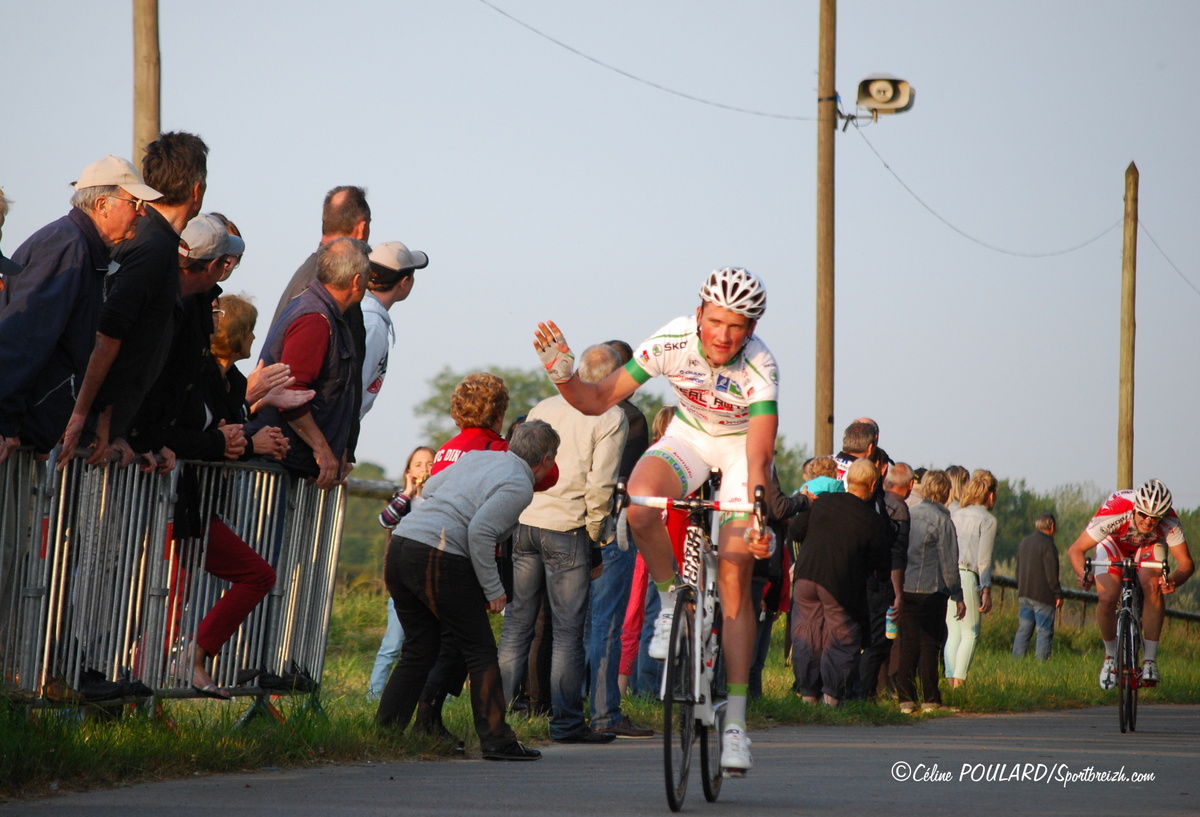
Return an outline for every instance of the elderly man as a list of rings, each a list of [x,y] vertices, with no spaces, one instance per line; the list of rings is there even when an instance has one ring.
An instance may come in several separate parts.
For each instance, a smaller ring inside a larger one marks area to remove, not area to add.
[[[109,440],[123,437],[143,398],[159,374],[170,346],[175,309],[179,299],[179,235],[191,219],[200,212],[207,183],[207,147],[199,136],[182,132],[169,132],[147,146],[142,168],[148,184],[163,194],[149,203],[145,218],[138,223],[136,236],[113,254],[119,266],[107,281],[94,346],[82,383],[77,382],[75,404],[63,438],[60,467],[72,456],[92,409],[98,410],[97,441],[88,462],[98,464],[108,461]]]
[[[406,635],[401,657],[386,686],[377,716],[380,726],[404,730],[411,718],[430,670],[438,658],[442,630],[451,632],[462,651],[470,677],[472,710],[484,760],[537,760],[541,753],[522,746],[504,719],[505,706],[494,638],[486,613],[502,613],[507,601],[495,561],[496,543],[507,537],[533,496],[533,485],[551,471],[561,439],[546,422],[531,420],[516,427],[508,451],[470,451],[453,466],[430,478],[423,488],[424,501],[398,524],[386,556],[385,579]]]
[[[303,262],[293,276],[279,301],[271,323],[277,323],[288,304],[314,283],[318,277],[318,256],[321,248],[340,238],[350,238],[365,242],[370,240],[371,213],[364,188],[356,186],[340,186],[332,189],[325,196],[322,213],[322,234],[318,249]],[[360,371],[366,367],[366,335],[361,304],[355,302],[346,311],[344,317],[350,330],[354,353]],[[360,417],[366,412],[362,409],[363,397],[362,383],[356,380],[352,385],[354,396],[353,418],[350,425],[347,446],[347,460],[352,463],[360,430]]]
[[[377,245],[370,254],[370,276],[367,293],[361,304],[365,333],[365,355],[362,371],[362,401],[360,419],[370,410],[383,384],[387,371],[390,347],[394,344],[395,332],[388,312],[393,305],[408,298],[415,282],[414,271],[428,267],[429,259],[424,252],[410,250],[400,241],[391,241]]]
[[[317,254],[317,280],[299,296],[291,300],[269,332],[261,356],[263,364],[287,363],[295,380],[292,389],[312,389],[317,393],[311,402],[284,412],[271,406],[261,411],[245,429],[251,435],[263,426],[277,426],[284,430],[290,448],[282,463],[295,475],[315,478],[319,488],[329,489],[340,483],[349,472],[348,448],[356,415],[360,370],[346,313],[360,304],[366,292],[369,270],[368,245],[354,238],[339,238],[321,246]]]
[[[1039,661],[1047,660],[1051,654],[1056,612],[1063,604],[1062,588],[1059,580],[1060,564],[1054,536],[1056,531],[1056,517],[1050,513],[1042,513],[1035,520],[1035,531],[1023,539],[1018,546],[1017,564],[1019,609],[1019,624],[1013,643],[1013,657],[1025,656],[1036,625],[1037,634],[1036,657]]]
[[[540,419],[552,424],[562,438],[558,459],[560,478],[556,485],[536,495],[521,519],[513,543],[513,598],[501,638],[500,663],[506,700],[513,700],[517,686],[527,675],[529,649],[543,594],[548,596],[553,632],[550,737],[560,743],[607,743],[618,735],[595,732],[585,721],[582,703],[585,665],[583,636],[588,605],[590,573],[600,566],[600,546],[614,537],[607,523],[628,425],[624,412],[614,405],[597,416],[587,416],[577,411],[559,394],[538,403],[529,413],[529,420]],[[594,345],[583,352],[578,375],[586,383],[598,383],[621,365],[618,353],[608,345]]]
[[[22,441],[48,453],[62,434],[75,404],[75,391],[84,374],[95,343],[98,318],[104,298],[103,284],[110,267],[110,248],[134,237],[137,223],[145,213],[144,202],[160,199],[161,194],[144,183],[129,161],[111,155],[86,167],[76,183],[71,212],[34,233],[14,254],[14,259],[24,270],[6,278],[7,305],[0,315],[0,462]]]
[[[845,696],[868,618],[867,578],[877,572],[887,573],[890,563],[888,525],[872,507],[880,472],[869,459],[861,458],[852,463],[845,476],[846,492],[826,492],[815,500],[797,538],[803,542],[795,564],[793,598],[793,667],[798,690],[806,701],[814,704],[820,694],[827,705],[837,706]]]

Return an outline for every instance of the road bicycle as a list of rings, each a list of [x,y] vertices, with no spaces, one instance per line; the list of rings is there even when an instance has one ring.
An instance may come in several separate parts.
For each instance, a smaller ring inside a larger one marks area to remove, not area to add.
[[[721,653],[722,614],[717,585],[718,569],[716,525],[720,513],[755,514],[758,530],[766,530],[766,513],[763,487],[756,488],[754,502],[723,502],[710,499],[719,484],[720,474],[716,471],[697,493],[685,498],[629,496],[622,482],[615,491],[619,548],[628,549],[625,517],[628,504],[687,513],[687,526],[681,547],[676,542],[676,556],[681,582],[675,590],[675,605],[669,650],[659,692],[663,705],[664,763],[667,799],[672,812],[681,810],[687,790],[693,744],[699,740],[701,777],[706,801],[717,801],[723,777],[720,761],[726,699],[724,668]]]
[[[1141,623],[1142,589],[1138,571],[1139,567],[1151,570],[1162,570],[1166,576],[1167,562],[1148,560],[1138,563],[1131,556],[1119,560],[1095,559],[1089,558],[1085,560],[1085,572],[1090,573],[1095,568],[1120,567],[1122,571],[1120,596],[1117,612],[1117,650],[1116,665],[1119,725],[1122,733],[1135,731],[1139,688],[1154,685],[1143,680],[1141,664],[1142,646]]]

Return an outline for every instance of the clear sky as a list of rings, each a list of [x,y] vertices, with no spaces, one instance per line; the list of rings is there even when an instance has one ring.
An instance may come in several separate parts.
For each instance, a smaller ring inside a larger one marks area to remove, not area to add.
[[[491,0],[497,7],[579,51],[658,85],[728,106],[804,119],[757,116],[689,100],[632,80],[539,37],[478,0],[251,3],[161,3],[162,128],[199,132],[211,147],[207,210],[221,210],[242,227],[249,250],[227,289],[253,295],[266,321],[286,280],[318,243],[321,197],[335,184],[364,184],[374,212],[372,243],[399,239],[432,258],[409,300],[392,309],[399,335],[383,392],[365,422],[360,455],[396,475],[421,436],[412,411],[438,370],[538,365],[529,341],[537,320],[554,318],[577,349],[616,336],[635,343],[695,305],[699,282],[714,266],[746,265],[767,282],[770,308],[758,329],[782,364],[781,427],[789,442],[811,445],[813,431],[817,2]],[[866,413],[881,422],[883,447],[913,465],[985,467],[1040,489],[1088,480],[1107,490],[1115,484],[1121,230],[1125,168],[1138,162],[1142,224],[1139,245],[1135,482],[1158,475],[1186,508],[1200,505],[1200,437],[1194,426],[1200,387],[1200,237],[1196,217],[1200,5],[1193,0],[960,2],[855,0],[839,8],[837,85],[849,114],[859,78],[882,71],[909,79],[917,93],[913,110],[837,136],[837,303],[835,429]],[[131,156],[132,43],[129,2],[6,3],[1,11],[0,184],[14,201],[0,246],[10,255],[31,232],[67,211],[71,179],[105,153]]]

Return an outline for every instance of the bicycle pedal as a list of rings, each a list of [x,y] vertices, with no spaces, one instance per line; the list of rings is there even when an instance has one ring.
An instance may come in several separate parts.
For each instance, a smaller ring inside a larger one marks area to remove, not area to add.
[[[745,778],[747,774],[747,771],[743,769],[729,768],[722,768],[722,777],[728,779],[738,779]]]

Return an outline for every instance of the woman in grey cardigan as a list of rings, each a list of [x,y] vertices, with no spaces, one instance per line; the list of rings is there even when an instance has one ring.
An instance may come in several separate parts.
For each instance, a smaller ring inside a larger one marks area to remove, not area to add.
[[[991,472],[981,469],[974,472],[963,492],[961,507],[952,511],[951,515],[958,541],[958,566],[967,615],[956,618],[948,615],[946,621],[948,632],[944,655],[945,673],[952,689],[964,684],[981,629],[981,616],[991,610],[991,580],[994,544],[998,521],[990,511],[995,506],[998,482]]]
[[[945,639],[948,598],[957,602],[953,615],[961,619],[965,613],[958,570],[958,545],[953,523],[944,504],[949,494],[950,482],[943,471],[933,470],[926,473],[921,482],[924,500],[910,509],[909,547],[898,626],[899,652],[900,656],[896,686],[902,712],[911,713],[915,710],[916,690],[915,681],[919,671],[922,689],[923,710],[935,710],[941,707],[937,661]]]

